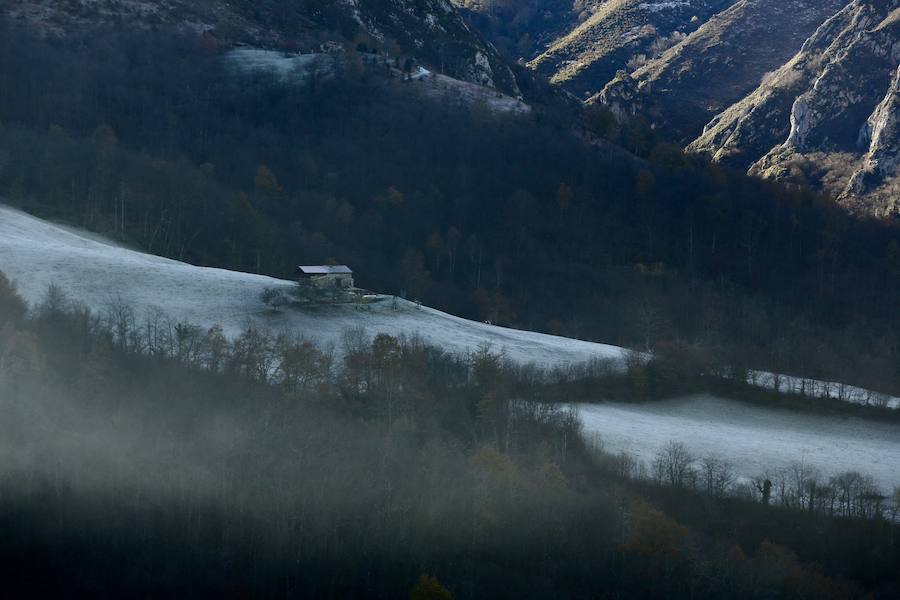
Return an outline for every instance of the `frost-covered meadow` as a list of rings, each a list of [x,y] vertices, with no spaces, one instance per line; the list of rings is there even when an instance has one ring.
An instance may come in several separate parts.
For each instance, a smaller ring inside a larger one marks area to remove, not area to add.
[[[378,333],[415,336],[453,353],[464,354],[486,345],[513,361],[549,368],[603,358],[622,365],[627,351],[620,347],[507,328],[467,320],[404,300],[382,296],[380,301],[367,306],[341,305],[273,311],[261,302],[260,295],[266,288],[290,288],[294,283],[259,275],[200,267],[131,250],[86,233],[42,220],[0,205],[0,269],[13,279],[24,298],[33,305],[40,302],[51,284],[57,284],[73,300],[101,313],[111,307],[127,305],[133,308],[139,321],[159,316],[204,327],[221,326],[227,335],[236,336],[250,326],[303,337],[340,350],[341,339],[348,329],[362,327],[372,336]],[[643,404],[577,405],[587,437],[600,440],[607,452],[625,452],[648,463],[662,446],[673,440],[682,441],[699,457],[712,455],[731,461],[745,479],[802,461],[829,475],[853,469],[872,475],[885,490],[900,484],[900,427],[863,420],[820,416],[753,406],[705,396]]]
[[[177,322],[205,327],[220,325],[228,336],[236,336],[249,326],[296,335],[338,348],[345,331],[360,326],[370,334],[415,335],[447,351],[462,354],[488,344],[494,352],[502,352],[511,360],[550,368],[595,359],[621,360],[625,351],[618,347],[490,325],[460,318],[404,300],[389,298],[365,307],[346,305],[272,311],[260,301],[261,292],[270,287],[289,289],[294,283],[264,276],[196,266],[127,249],[85,233],[50,223],[0,205],[0,269],[13,279],[26,301],[39,304],[51,283],[61,287],[71,299],[100,312],[112,306],[128,305],[134,309],[140,319],[159,313]]]
[[[855,418],[825,416],[759,406],[704,395],[670,400],[635,404],[615,403],[576,405],[588,439],[599,443],[604,451],[615,454],[623,452],[649,465],[663,446],[672,441],[682,442],[697,458],[714,457],[729,461],[739,477],[746,479],[788,468],[800,462],[819,471],[825,478],[848,471],[857,471],[872,476],[884,492],[900,485],[900,425],[883,423]]]

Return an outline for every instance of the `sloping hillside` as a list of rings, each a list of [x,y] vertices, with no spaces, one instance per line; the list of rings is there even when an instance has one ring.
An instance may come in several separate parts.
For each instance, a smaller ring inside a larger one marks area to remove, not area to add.
[[[528,66],[580,98],[592,94],[587,103],[607,106],[618,121],[645,120],[662,138],[688,144],[689,150],[764,178],[807,185],[840,201],[853,212],[880,215],[896,214],[899,189],[896,120],[898,76],[900,4],[895,0],[767,0],[648,2],[621,0],[548,4],[539,12],[514,3],[459,0],[475,23],[508,49],[526,51]]]
[[[557,39],[529,62],[529,66],[580,97],[596,93],[619,69],[639,67],[682,40],[713,15],[730,5],[734,0],[657,1],[631,0],[609,0],[595,3],[581,13],[572,25],[572,29]]]
[[[443,75],[418,66],[406,72],[396,67],[394,59],[383,56],[368,56],[361,52],[349,58],[327,53],[307,53],[295,54],[257,48],[236,48],[225,53],[222,59],[235,74],[253,83],[260,76],[273,78],[280,84],[303,86],[312,84],[323,78],[331,78],[354,59],[362,59],[372,75],[381,75],[382,81],[407,94],[416,101],[427,100],[446,106],[456,106],[464,108],[479,107],[495,113],[527,113],[532,109],[523,99],[506,94],[496,89]]]
[[[664,135],[688,142],[698,135],[711,117],[754,90],[765,75],[781,66],[800,49],[803,43],[821,24],[844,6],[847,0],[740,0],[728,9],[716,15],[695,32],[657,58],[630,73],[622,71],[591,101],[607,105],[621,116],[645,114]]]
[[[205,328],[220,326],[228,337],[235,337],[250,327],[303,337],[340,352],[344,335],[351,329],[362,328],[370,337],[382,332],[396,336],[418,336],[425,342],[461,356],[485,347],[517,363],[552,368],[605,359],[622,369],[629,350],[615,346],[502,327],[465,319],[395,297],[382,296],[374,303],[361,306],[347,304],[271,310],[261,301],[261,294],[268,288],[290,289],[294,282],[241,272],[200,267],[127,249],[88,233],[47,222],[0,204],[0,270],[13,280],[24,298],[33,305],[41,304],[50,286],[55,284],[72,300],[104,316],[130,314],[139,329],[158,321],[195,325]],[[867,390],[832,383],[752,372],[748,380],[751,385],[814,397],[827,397],[858,404],[877,404],[880,399],[885,407],[900,409],[900,398],[886,397]]]
[[[52,283],[67,291],[71,299],[101,313],[128,306],[140,323],[157,316],[207,328],[220,324],[227,335],[234,336],[251,326],[302,336],[339,349],[345,331],[362,326],[369,334],[415,335],[450,352],[464,354],[485,345],[515,361],[550,367],[596,359],[620,360],[625,352],[622,348],[473,322],[400,299],[384,297],[381,301],[363,308],[347,305],[272,312],[260,301],[260,294],[268,287],[291,287],[291,282],[250,274],[195,266],[126,249],[80,232],[54,225],[0,205],[0,269],[13,279],[27,301],[38,304]]]
[[[296,50],[315,48],[333,41],[342,46],[380,46],[395,56],[409,56],[453,77],[518,95],[519,91],[515,75],[496,50],[468,26],[448,0],[348,0],[330,3],[300,0],[282,2],[241,0],[232,2],[168,0],[153,2],[146,0],[73,0],[65,3],[52,0],[11,0],[1,9],[14,20],[23,21],[54,35],[94,28],[113,28],[122,23],[149,28],[174,27],[194,30],[205,35],[210,43]]]
[[[840,199],[856,210],[885,215],[896,211],[896,188],[891,190],[892,181],[897,175],[898,158],[897,106],[900,21],[897,1],[857,1],[851,3],[819,29],[804,45],[800,52],[747,97],[715,118],[689,148],[764,177],[810,184]]]

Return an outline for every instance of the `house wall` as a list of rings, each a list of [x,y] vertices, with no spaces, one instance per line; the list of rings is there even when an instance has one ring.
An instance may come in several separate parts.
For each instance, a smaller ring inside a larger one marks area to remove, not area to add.
[[[354,287],[354,281],[352,275],[346,274],[329,274],[325,275],[317,276],[311,278],[312,284],[321,289],[340,288],[349,289]]]

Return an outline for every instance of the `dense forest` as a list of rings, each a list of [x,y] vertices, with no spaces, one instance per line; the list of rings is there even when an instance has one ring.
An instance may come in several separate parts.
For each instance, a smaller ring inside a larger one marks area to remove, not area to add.
[[[620,128],[599,108],[582,115],[539,105],[526,115],[499,114],[485,106],[427,100],[392,70],[367,65],[365,53],[349,51],[332,72],[298,85],[268,76],[237,76],[223,59],[223,50],[207,39],[184,33],[120,31],[39,40],[7,23],[0,32],[0,194],[12,204],[109,235],[147,251],[195,263],[290,277],[296,264],[333,261],[353,266],[363,287],[403,295],[466,317],[647,349],[670,345],[700,349],[730,362],[900,391],[897,300],[900,287],[900,245],[895,224],[855,219],[809,191],[754,180],[684,155],[638,122]]]
[[[633,481],[620,458],[597,456],[583,442],[572,414],[545,402],[560,390],[482,350],[463,360],[417,342],[348,330],[340,358],[299,339],[273,338],[253,329],[229,342],[216,329],[197,331],[161,319],[151,328],[130,330],[127,306],[95,315],[67,300],[64,290],[50,287],[43,301],[28,312],[9,281],[0,275],[0,459],[3,493],[0,497],[0,568],[6,589],[34,595],[192,595],[410,598],[785,597],[830,598],[894,597],[900,586],[896,567],[900,545],[897,526],[861,493],[833,514],[805,505],[810,492],[788,488],[783,502],[777,482],[770,496],[723,496],[721,470],[697,469],[695,484],[687,481],[677,444],[659,455],[660,475]]]

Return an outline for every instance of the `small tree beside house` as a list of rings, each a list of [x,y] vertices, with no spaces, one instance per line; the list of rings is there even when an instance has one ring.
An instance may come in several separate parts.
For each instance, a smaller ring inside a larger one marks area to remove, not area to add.
[[[260,296],[260,300],[277,312],[283,307],[289,305],[291,301],[285,289],[271,287],[263,290]]]

